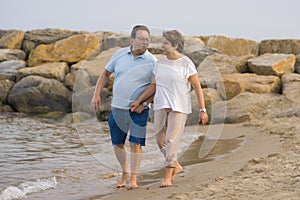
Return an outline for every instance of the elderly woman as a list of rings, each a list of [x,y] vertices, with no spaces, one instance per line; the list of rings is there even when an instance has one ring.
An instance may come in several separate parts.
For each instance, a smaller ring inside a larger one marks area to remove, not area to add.
[[[154,98],[154,124],[156,136],[156,140],[159,147],[165,158],[166,173],[163,181],[159,187],[167,187],[172,185],[172,182],[176,174],[184,170],[177,160],[178,145],[182,136],[188,114],[192,112],[191,105],[191,98],[190,94],[192,85],[198,100],[199,110],[200,108],[199,120],[204,126],[208,121],[208,116],[206,112],[203,92],[201,86],[197,71],[192,61],[186,56],[182,54],[184,46],[184,39],[181,33],[176,30],[163,32],[163,40],[162,47],[164,55],[160,58],[159,58],[153,71],[154,80],[135,102],[131,104],[131,109],[139,112],[138,107],[146,99],[155,93]]]

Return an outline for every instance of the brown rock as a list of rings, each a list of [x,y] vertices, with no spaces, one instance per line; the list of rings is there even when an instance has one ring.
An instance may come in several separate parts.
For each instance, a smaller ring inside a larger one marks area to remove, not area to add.
[[[263,40],[260,42],[259,49],[260,54],[270,53],[289,54],[293,54],[295,55],[300,54],[300,40],[296,39],[275,39],[271,40]]]
[[[71,99],[71,92],[60,82],[54,79],[48,79],[43,77],[37,76],[29,76],[22,79],[14,85],[8,96],[7,100],[10,105],[18,112],[31,113],[46,113],[56,111],[66,112],[70,111]]]
[[[282,93],[285,97],[294,102],[300,104],[300,74],[296,74],[292,73],[290,74],[286,74],[282,76]]]
[[[80,61],[86,58],[96,47],[100,45],[99,40],[94,34],[79,34],[70,37],[66,39],[61,40],[53,44],[45,45],[44,44],[40,45],[30,53],[28,60],[28,66],[34,66],[48,62],[60,62],[75,63]]]
[[[223,99],[227,99],[228,100],[234,97],[240,93],[243,92],[248,92],[261,94],[266,93],[279,93],[280,89],[281,83],[279,78],[275,76],[266,76],[246,73],[246,74],[233,73],[235,74],[223,74],[222,77],[222,81],[218,82],[217,85],[217,89],[220,93]]]
[[[59,62],[55,63],[47,63],[33,67],[29,67],[23,68],[19,70],[19,74],[17,76],[17,81],[23,78],[24,77],[34,75],[41,76],[47,78],[53,78],[59,81],[63,81],[65,76],[69,71],[69,69],[67,63],[63,62]]]
[[[273,75],[281,77],[283,74],[290,73],[294,72],[294,67],[296,59],[295,55],[291,54],[273,54],[267,53],[257,57],[249,59],[247,63],[251,72],[261,75]]]
[[[225,36],[219,35],[215,35],[213,36],[208,36],[206,42],[206,46],[217,49],[219,51],[224,54],[235,56],[242,56],[252,54],[254,55],[258,55],[258,42],[241,38],[232,38]]]
[[[0,38],[0,48],[3,49],[21,49],[25,33],[22,31],[12,30],[8,30],[10,31],[5,31]]]

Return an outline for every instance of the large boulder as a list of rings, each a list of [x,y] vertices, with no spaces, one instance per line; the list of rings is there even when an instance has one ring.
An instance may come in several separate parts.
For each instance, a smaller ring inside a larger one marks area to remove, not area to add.
[[[9,92],[14,85],[15,83],[13,81],[7,80],[0,80],[0,102],[3,102],[1,103],[6,104],[6,100],[9,93]]]
[[[68,67],[67,63],[63,62],[58,62],[56,63],[47,63],[43,64],[33,67],[29,67],[23,68],[19,70],[19,74],[17,76],[17,81],[21,79],[26,76],[37,75],[37,76],[41,76],[47,78],[53,78],[59,81],[63,81],[66,75],[69,71],[69,67]]]
[[[55,43],[47,45],[42,44],[36,47],[30,54],[27,62],[29,66],[34,66],[49,62],[66,62],[72,64],[80,61],[85,59],[89,54],[93,52],[95,48],[97,48],[100,44],[99,38],[94,34],[79,34],[70,37],[66,39],[61,40]]]
[[[241,123],[257,117],[261,112],[263,112],[272,100],[273,99],[279,96],[279,94],[258,94],[254,93],[244,92],[231,99],[227,101],[219,101],[213,104],[210,119],[210,123],[214,124],[225,123]]]
[[[298,54],[297,56],[296,54],[296,58],[295,69],[295,73],[296,73],[300,74],[300,54]]]
[[[12,60],[25,60],[26,58],[26,54],[22,50],[14,49],[0,49],[0,62],[2,62]]]
[[[8,96],[7,100],[10,105],[18,112],[31,113],[45,113],[55,111],[67,112],[70,111],[71,99],[71,91],[66,88],[62,83],[54,79],[48,79],[43,77],[37,76],[29,76],[22,79],[14,85]]]
[[[11,60],[9,61],[1,62],[0,65],[0,80],[4,80],[8,79],[12,81],[16,81],[16,78],[19,72],[19,69],[25,68],[26,66],[26,62],[22,60]]]
[[[227,99],[227,100],[231,99],[239,94],[239,93],[244,92],[248,92],[261,94],[266,93],[279,93],[281,88],[281,82],[279,77],[275,76],[267,76],[245,73],[246,74],[235,73],[233,74],[223,74],[222,77],[222,81],[218,82],[217,85],[217,89],[220,93],[223,99]]]
[[[282,76],[282,93],[285,97],[294,102],[300,104],[300,74],[290,73],[292,74],[286,74]]]
[[[237,73],[241,71],[245,71],[245,67],[248,58],[252,58],[253,56],[252,55],[240,56],[230,56],[228,55],[215,53],[211,55],[207,56],[197,69],[201,83],[204,87],[216,88],[216,83],[222,80],[222,74],[226,74]]]
[[[25,33],[23,31],[13,30],[10,30],[6,31],[0,31],[0,48],[3,49],[21,49]]]
[[[270,53],[287,54],[293,54],[295,55],[300,54],[300,40],[298,39],[272,39],[268,40],[263,40],[260,42],[259,49],[260,54]]]
[[[214,36],[210,36],[202,37],[202,39],[208,47],[217,49],[219,51],[223,54],[225,54],[233,56],[242,56],[251,54],[255,55],[259,55],[258,54],[259,43],[255,41],[242,38],[233,38],[221,35],[212,35]]]
[[[125,34],[111,35],[110,37],[104,38],[102,42],[101,43],[100,47],[101,51],[104,51],[110,49],[110,48],[121,47],[121,48],[124,47],[130,46],[131,42],[131,39],[129,35],[124,33]]]
[[[106,65],[116,51],[120,49],[120,47],[115,47],[117,48],[112,48],[101,52],[97,57],[92,60],[83,60],[71,66],[71,70],[72,72],[80,69],[81,70],[85,70],[90,75],[91,79],[93,85],[95,85],[99,76],[104,70]]]
[[[92,85],[91,80],[89,74],[85,71],[87,70],[77,70],[73,72],[67,74],[64,81],[65,85],[71,90],[75,92],[88,88],[92,87]]]
[[[41,44],[49,44],[54,43],[60,40],[65,39],[73,35],[79,34],[81,32],[75,31],[66,30],[60,29],[55,29],[49,28],[40,30],[42,29],[28,31],[25,33],[23,45],[22,49],[24,50],[27,55],[29,55],[32,50],[36,48],[36,46],[40,45]]]
[[[275,54],[267,53],[257,57],[249,59],[247,62],[247,66],[248,65],[251,72],[261,75],[273,75],[281,77],[284,74],[289,73],[293,73],[294,71],[294,67],[296,60],[296,59],[295,55],[291,54]]]

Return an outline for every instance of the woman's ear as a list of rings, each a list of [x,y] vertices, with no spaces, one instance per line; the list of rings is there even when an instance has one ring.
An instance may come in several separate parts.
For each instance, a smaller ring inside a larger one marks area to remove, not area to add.
[[[178,47],[178,44],[177,44],[173,46],[176,51]]]

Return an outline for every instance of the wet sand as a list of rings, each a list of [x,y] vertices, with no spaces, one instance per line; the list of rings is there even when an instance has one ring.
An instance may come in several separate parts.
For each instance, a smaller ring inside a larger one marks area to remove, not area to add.
[[[124,200],[125,199],[151,199],[155,200],[168,199],[188,199],[191,197],[185,197],[179,198],[178,194],[184,194],[193,191],[199,191],[203,187],[212,182],[217,180],[221,180],[225,177],[232,175],[245,166],[248,161],[254,160],[258,160],[269,155],[274,155],[281,151],[280,138],[278,135],[272,135],[264,133],[256,128],[243,125],[245,124],[225,124],[223,128],[218,142],[208,156],[202,160],[197,159],[198,157],[199,149],[202,144],[203,138],[195,141],[183,156],[179,160],[184,167],[184,173],[178,174],[175,179],[172,187],[164,188],[159,188],[159,186],[164,174],[164,169],[160,170],[156,175],[152,175],[155,182],[151,184],[144,184],[142,180],[148,175],[146,174],[140,174],[139,176],[140,188],[136,190],[130,190],[122,189],[115,193],[102,199]],[[208,129],[217,125],[211,125],[207,126],[199,126],[199,131],[206,133]],[[148,180],[152,177],[147,177]]]

